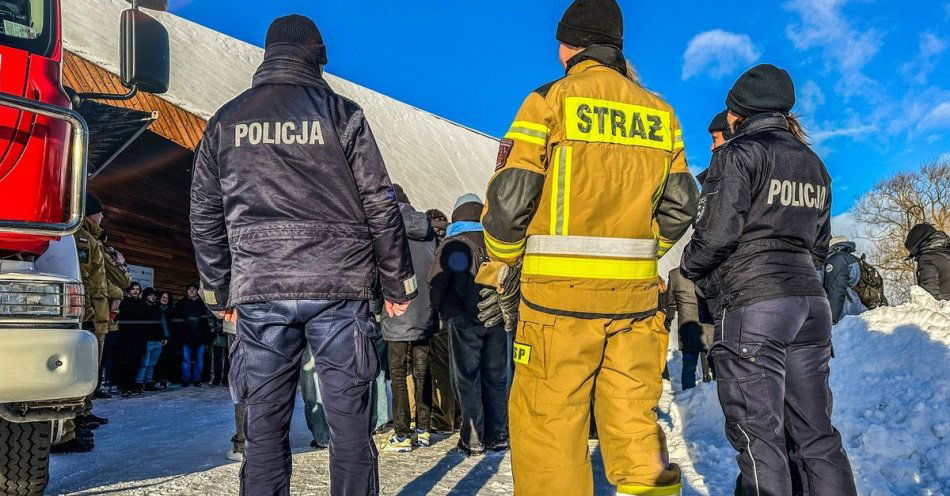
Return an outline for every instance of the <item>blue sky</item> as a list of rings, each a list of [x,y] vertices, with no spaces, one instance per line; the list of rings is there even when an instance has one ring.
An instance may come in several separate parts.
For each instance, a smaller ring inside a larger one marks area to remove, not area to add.
[[[675,107],[684,128],[689,161],[694,170],[705,168],[710,156],[706,128],[711,117],[724,107],[725,94],[739,74],[756,63],[768,62],[788,69],[797,85],[799,112],[833,178],[834,214],[845,212],[860,195],[885,176],[942,157],[950,159],[950,0],[797,0],[661,1],[619,0],[625,15],[625,53],[638,69],[645,84],[665,97]],[[295,12],[314,18],[328,44],[329,72],[434,113],[495,136],[503,135],[523,98],[535,88],[564,74],[556,58],[555,26],[570,0],[407,0],[399,2],[388,0],[267,0],[169,0],[172,13],[262,47],[267,25],[274,17]]]

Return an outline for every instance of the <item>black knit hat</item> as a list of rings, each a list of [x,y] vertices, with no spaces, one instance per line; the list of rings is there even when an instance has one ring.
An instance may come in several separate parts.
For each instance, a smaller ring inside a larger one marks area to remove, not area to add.
[[[906,239],[904,245],[912,257],[919,251],[921,245],[933,235],[937,230],[933,225],[926,223],[920,223],[916,225],[909,231]]]
[[[760,64],[745,72],[736,82],[728,94],[726,101],[727,108],[734,113],[742,117],[748,117],[762,113],[777,112],[788,114],[794,106],[795,100],[795,91],[793,82],[787,71],[769,64]]]
[[[90,216],[101,213],[103,209],[101,202],[96,196],[90,193],[86,193],[85,202],[85,215]]]
[[[558,26],[556,39],[564,44],[579,48],[585,48],[595,44],[603,44],[623,48],[623,21],[621,9],[616,0],[575,0],[565,12]]]
[[[274,44],[283,43],[299,46],[316,51],[316,62],[321,65],[327,64],[326,48],[320,32],[314,22],[307,17],[295,14],[277,18],[271,23],[266,34],[265,49]]]

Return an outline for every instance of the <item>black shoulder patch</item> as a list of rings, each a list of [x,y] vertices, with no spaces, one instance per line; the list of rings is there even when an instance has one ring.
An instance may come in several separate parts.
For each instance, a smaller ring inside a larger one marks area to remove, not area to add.
[[[541,97],[546,97],[548,93],[555,83],[561,80],[559,78],[558,80],[552,81],[534,90],[534,92],[539,94]]]

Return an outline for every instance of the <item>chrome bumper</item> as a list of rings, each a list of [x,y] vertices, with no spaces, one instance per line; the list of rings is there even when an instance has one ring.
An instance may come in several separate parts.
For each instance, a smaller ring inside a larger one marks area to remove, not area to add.
[[[90,332],[77,329],[0,328],[0,403],[44,402],[52,400],[83,397],[93,392],[97,383],[99,346],[97,338]]]

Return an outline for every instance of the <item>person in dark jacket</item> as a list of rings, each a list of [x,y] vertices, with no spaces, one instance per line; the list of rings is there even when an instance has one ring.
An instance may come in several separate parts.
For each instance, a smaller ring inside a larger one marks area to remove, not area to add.
[[[433,334],[437,323],[435,312],[429,302],[429,289],[427,285],[422,285],[412,306],[401,316],[382,315],[382,334],[388,345],[388,363],[393,399],[394,434],[390,438],[385,449],[397,452],[410,452],[414,445],[424,447],[430,445],[431,379],[429,371],[429,341]],[[414,210],[408,197],[401,186],[393,185],[408,239],[413,268],[421,273],[427,273],[433,262],[436,246],[436,236],[425,213]],[[415,433],[410,425],[413,415],[410,411],[410,401],[407,380],[408,375],[412,375],[414,387],[415,421]]]
[[[792,485],[785,435],[786,430],[806,471],[810,495],[856,495],[853,474],[838,431],[831,424],[832,397],[828,381],[831,355],[831,310],[817,273],[828,252],[830,233],[830,178],[820,158],[806,145],[804,132],[791,112],[795,98],[793,82],[786,71],[764,63],[741,75],[727,96],[728,119],[735,134],[730,141],[715,149],[694,225],[695,231],[684,252],[681,268],[683,275],[694,282],[711,303],[717,316],[716,337],[711,350],[717,373],[717,387],[726,422],[727,437],[738,453],[742,494],[791,495]]]
[[[160,314],[163,335],[168,336],[155,368],[154,377],[156,387],[163,389],[173,382],[177,383],[181,379],[180,366],[181,362],[180,353],[180,345],[174,339],[176,321],[173,295],[167,291],[161,291],[158,301],[158,307]]]
[[[155,370],[163,349],[169,336],[167,327],[164,321],[164,316],[158,300],[158,294],[154,288],[149,287],[142,292],[146,303],[146,323],[144,327],[146,343],[145,353],[142,358],[136,379],[137,387],[147,391],[157,391],[154,381]]]
[[[208,314],[208,323],[211,336],[210,345],[210,350],[211,363],[210,372],[211,386],[228,386],[228,382],[227,375],[230,367],[228,338],[223,329],[223,322],[217,315],[209,311]]]
[[[196,153],[191,192],[191,233],[205,300],[213,311],[237,308],[238,331],[229,379],[235,402],[246,405],[246,444],[240,480],[242,494],[288,494],[292,463],[288,436],[303,347],[310,343],[331,432],[330,461],[331,495],[362,495],[378,493],[377,454],[370,433],[370,387],[380,367],[372,339],[378,335],[367,304],[378,281],[387,314],[403,315],[418,291],[404,228],[387,170],[365,116],[357,104],[336,94],[323,77],[327,51],[316,25],[307,17],[292,15],[276,19],[268,28],[263,62],[253,77],[252,87],[226,104],[211,118]]]
[[[682,276],[678,267],[670,271],[665,305],[667,329],[677,317],[679,343],[683,358],[683,367],[681,377],[681,385],[684,390],[696,387],[696,367],[701,362],[704,382],[709,382],[713,378],[706,355],[712,343],[714,331],[714,322],[703,300],[697,296],[695,284]]]
[[[846,315],[858,315],[867,310],[861,301],[855,289],[861,278],[861,269],[859,260],[854,254],[856,247],[855,243],[844,237],[836,237],[831,239],[830,254],[826,262],[823,283],[829,302],[832,314],[832,322],[836,324]]]
[[[475,279],[479,266],[487,259],[484,250],[484,235],[479,221],[484,205],[475,194],[465,194],[457,200],[447,232],[447,237],[436,252],[436,262],[429,271],[430,296],[433,306],[449,321],[451,362],[457,398],[461,409],[462,422],[460,431],[459,450],[469,455],[482,454],[486,449],[500,451],[507,450],[509,443],[507,408],[507,378],[510,361],[508,357],[508,338],[503,326],[485,327],[478,318],[481,285],[476,284]]]
[[[436,433],[442,435],[450,435],[457,431],[461,423],[460,411],[452,384],[450,368],[449,327],[447,319],[436,311],[439,320],[437,329],[430,341],[429,363],[432,382],[432,398],[431,429]],[[441,244],[444,240],[449,223],[448,218],[443,212],[437,209],[431,209],[425,212],[436,234],[437,244]]]
[[[708,132],[710,133],[712,140],[710,151],[713,151],[727,141],[732,138],[732,132],[729,126],[727,118],[728,110],[724,110],[715,116],[714,117],[708,127]]]
[[[118,321],[119,329],[114,352],[115,371],[114,375],[116,383],[123,397],[128,397],[134,394],[141,394],[141,390],[135,380],[145,353],[151,325],[147,303],[143,296],[141,285],[137,282],[133,282],[128,289],[128,294],[119,305]]]
[[[179,323],[177,327],[176,341],[180,344],[182,353],[181,374],[182,387],[194,386],[200,388],[204,369],[205,354],[211,341],[211,332],[208,320],[209,309],[199,296],[199,290],[197,284],[188,284],[186,295],[176,306],[176,315]]]
[[[937,230],[932,224],[922,223],[914,226],[908,233],[905,243],[905,247],[909,253],[909,258],[916,260],[916,283],[932,295],[936,300],[950,300],[950,237],[943,231]]]

